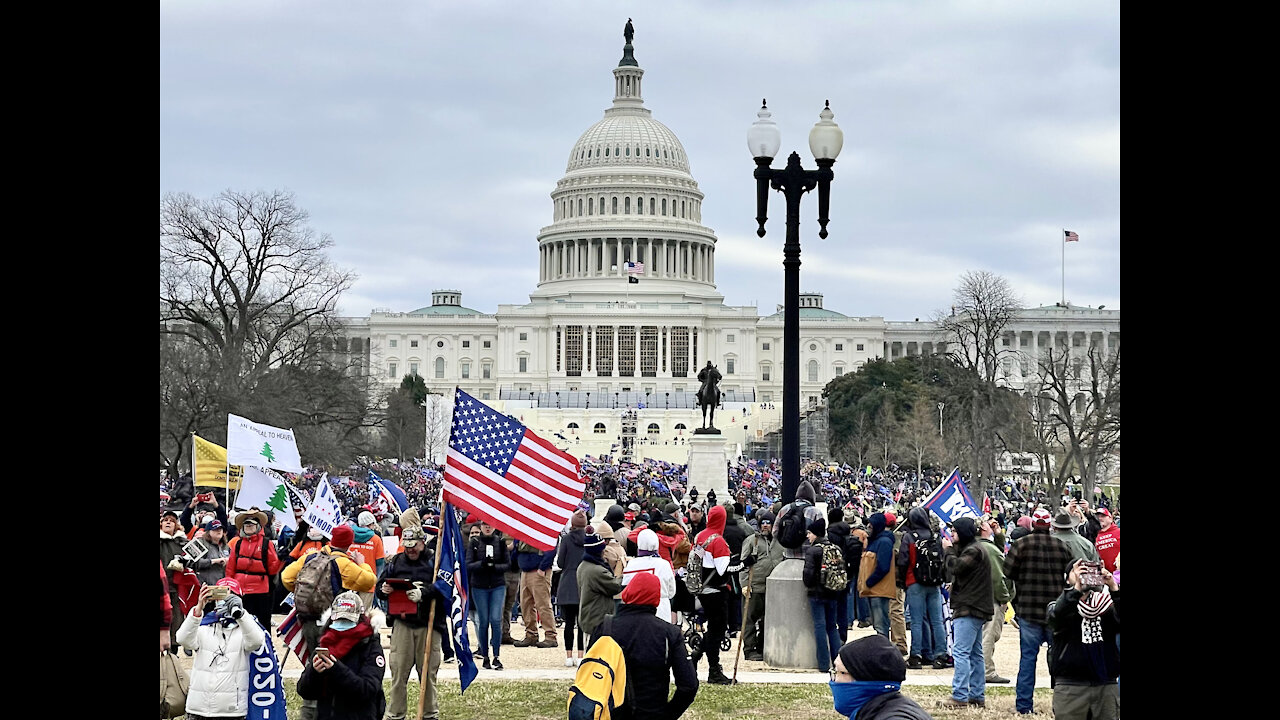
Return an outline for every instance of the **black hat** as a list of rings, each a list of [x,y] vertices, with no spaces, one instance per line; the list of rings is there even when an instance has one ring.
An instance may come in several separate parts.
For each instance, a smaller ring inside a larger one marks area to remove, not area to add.
[[[808,531],[813,533],[817,537],[821,538],[826,535],[827,525],[826,520],[822,518],[818,518],[810,523],[807,528]]]
[[[879,681],[902,682],[906,676],[906,663],[897,648],[883,635],[873,634],[845,644],[838,652],[838,656],[845,668],[856,681]]]

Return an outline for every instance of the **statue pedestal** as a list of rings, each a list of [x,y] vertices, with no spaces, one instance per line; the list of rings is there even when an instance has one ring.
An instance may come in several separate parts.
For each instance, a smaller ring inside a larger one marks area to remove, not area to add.
[[[714,490],[717,503],[722,503],[729,498],[727,461],[725,451],[727,441],[723,435],[696,433],[688,438],[689,444],[689,453],[686,492],[690,489],[697,487],[699,500],[705,501],[708,491]]]
[[[811,610],[802,576],[804,565],[803,559],[789,558],[778,564],[768,578],[766,585],[766,606],[764,624],[764,660],[770,667],[811,670],[817,669],[816,643]]]

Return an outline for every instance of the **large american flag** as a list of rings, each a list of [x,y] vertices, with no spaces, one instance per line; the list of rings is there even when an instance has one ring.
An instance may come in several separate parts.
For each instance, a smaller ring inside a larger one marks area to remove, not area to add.
[[[458,388],[456,394],[443,491],[444,500],[477,515],[504,532],[543,550],[554,549],[559,534],[582,499],[585,491],[578,460],[539,437],[515,419],[497,412]]]
[[[1064,234],[1065,242],[1075,242],[1079,241],[1078,233],[1071,231],[1064,230]]]
[[[626,271],[630,274],[635,275],[644,274],[644,262],[628,262],[626,265]]]

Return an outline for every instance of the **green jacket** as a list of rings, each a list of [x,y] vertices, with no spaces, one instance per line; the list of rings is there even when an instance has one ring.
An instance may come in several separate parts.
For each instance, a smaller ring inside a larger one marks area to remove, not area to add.
[[[613,575],[609,569],[585,559],[578,567],[576,575],[580,603],[578,620],[582,630],[590,635],[594,635],[606,616],[613,615],[615,606],[614,596],[622,591],[621,580]]]
[[[993,598],[997,606],[1008,603],[1012,597],[1005,580],[1003,572],[1004,553],[991,540],[984,538],[979,538],[980,546],[987,554],[992,572]]]
[[[755,533],[747,538],[744,542],[741,555],[745,564],[748,558],[755,558],[754,563],[739,573],[749,573],[750,581],[750,589],[752,593],[765,593],[767,588],[766,581],[774,569],[784,558],[782,546],[775,540],[771,534],[766,536],[762,533]]]
[[[1073,530],[1051,529],[1050,535],[1059,540],[1066,546],[1070,553],[1073,561],[1080,559],[1095,561],[1099,559],[1095,546],[1084,537]]]

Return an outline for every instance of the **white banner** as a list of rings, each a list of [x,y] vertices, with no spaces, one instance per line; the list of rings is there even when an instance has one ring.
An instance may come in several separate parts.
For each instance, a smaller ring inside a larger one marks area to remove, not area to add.
[[[245,466],[241,489],[234,503],[239,510],[254,507],[273,511],[277,533],[282,527],[297,530],[297,524],[293,515],[292,502],[286,488],[284,479],[268,470],[252,466]]]
[[[269,467],[296,473],[304,472],[293,431],[255,423],[243,417],[228,414],[228,427],[227,456],[229,465]]]
[[[331,538],[333,529],[338,525],[341,517],[341,508],[329,484],[326,476],[321,479],[313,499],[303,518],[309,526],[317,529],[327,538]]]

